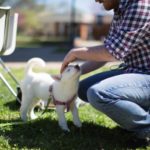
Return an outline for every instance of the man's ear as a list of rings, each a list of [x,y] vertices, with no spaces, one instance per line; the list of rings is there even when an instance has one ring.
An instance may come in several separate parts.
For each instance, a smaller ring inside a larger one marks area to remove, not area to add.
[[[51,75],[51,77],[55,80],[60,81],[61,79],[61,75]]]

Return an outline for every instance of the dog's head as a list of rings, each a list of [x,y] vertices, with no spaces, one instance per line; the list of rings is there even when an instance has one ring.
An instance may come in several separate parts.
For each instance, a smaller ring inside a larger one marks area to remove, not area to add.
[[[69,67],[68,65],[64,71],[63,71],[61,75],[51,76],[55,79],[54,80],[58,81],[63,80],[63,81],[78,80],[79,79],[81,72],[81,70],[79,66],[77,65],[69,65]]]
[[[79,66],[77,65],[70,65],[62,72],[61,77],[62,80],[73,80],[78,79],[81,73],[81,70]]]

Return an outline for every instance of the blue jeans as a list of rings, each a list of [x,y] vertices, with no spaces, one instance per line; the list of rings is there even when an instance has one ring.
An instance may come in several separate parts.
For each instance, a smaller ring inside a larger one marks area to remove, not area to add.
[[[150,105],[150,75],[135,73],[124,73],[124,71],[120,69],[115,69],[117,70],[113,70],[97,74],[87,78],[81,81],[79,87],[79,91],[78,93],[80,98],[84,101],[88,102],[95,108],[100,111],[104,113],[121,126],[121,127],[130,131],[136,131],[137,129],[141,129],[150,126],[150,115],[149,111]]]

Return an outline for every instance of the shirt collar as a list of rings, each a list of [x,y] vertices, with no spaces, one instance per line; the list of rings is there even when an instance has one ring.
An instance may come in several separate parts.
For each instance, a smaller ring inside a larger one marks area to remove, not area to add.
[[[131,1],[132,0],[120,0],[118,10],[115,10],[120,13],[124,12]]]

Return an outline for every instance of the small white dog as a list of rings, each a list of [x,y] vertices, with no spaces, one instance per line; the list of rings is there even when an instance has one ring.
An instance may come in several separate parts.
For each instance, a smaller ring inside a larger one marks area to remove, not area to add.
[[[79,79],[81,73],[80,69],[78,65],[74,66],[68,66],[62,74],[61,74],[59,79],[55,79],[47,73],[37,73],[32,70],[34,66],[45,66],[45,62],[42,59],[38,58],[33,58],[28,61],[25,71],[25,76],[21,83],[22,99],[20,111],[22,120],[26,121],[29,119],[36,119],[37,117],[34,112],[34,108],[39,101],[40,99],[45,100],[47,101],[50,97],[51,96],[53,101],[56,106],[56,111],[58,116],[59,126],[64,130],[69,131],[65,117],[64,110],[69,108],[71,111],[73,116],[73,120],[74,124],[78,127],[81,127],[81,123],[79,117],[77,108],[75,104],[75,100],[77,96],[77,94]]]

